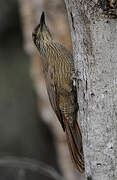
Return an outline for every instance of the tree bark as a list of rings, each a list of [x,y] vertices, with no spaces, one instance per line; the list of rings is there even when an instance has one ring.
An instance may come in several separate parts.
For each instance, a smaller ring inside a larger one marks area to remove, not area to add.
[[[83,145],[85,160],[85,169],[86,179],[99,180],[117,180],[117,14],[116,5],[111,7],[112,0],[109,1],[105,0],[101,1],[101,0],[94,1],[88,0],[80,1],[82,0],[65,0],[66,5],[67,9],[69,22],[70,24],[75,66],[77,77],[77,85],[78,99],[80,119],[82,129],[83,139]]]

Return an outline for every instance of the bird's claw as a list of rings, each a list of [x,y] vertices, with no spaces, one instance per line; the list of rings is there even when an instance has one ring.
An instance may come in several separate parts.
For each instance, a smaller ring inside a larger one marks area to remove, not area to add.
[[[76,86],[76,84],[78,77],[76,73],[73,73],[73,75],[71,77],[72,84],[75,88]]]

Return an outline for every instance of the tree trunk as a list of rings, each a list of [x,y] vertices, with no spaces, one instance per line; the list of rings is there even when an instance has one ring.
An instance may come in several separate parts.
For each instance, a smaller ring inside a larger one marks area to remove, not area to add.
[[[117,18],[116,1],[98,0],[94,2],[90,0],[65,0],[66,5],[68,13],[68,18],[70,23],[72,40],[74,56],[74,60],[77,77],[77,85],[78,99],[80,119],[82,129],[83,139],[83,145],[85,160],[85,169],[86,179],[99,180],[117,180],[117,58]]]

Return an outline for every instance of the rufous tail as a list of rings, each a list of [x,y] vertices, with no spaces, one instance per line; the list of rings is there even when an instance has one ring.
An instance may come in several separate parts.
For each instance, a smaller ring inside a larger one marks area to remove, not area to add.
[[[68,145],[71,156],[73,163],[78,170],[83,173],[84,171],[84,158],[83,153],[82,142],[82,138],[80,129],[77,122],[75,122],[74,126],[72,126],[68,123],[66,123],[65,128],[65,129],[67,140]]]

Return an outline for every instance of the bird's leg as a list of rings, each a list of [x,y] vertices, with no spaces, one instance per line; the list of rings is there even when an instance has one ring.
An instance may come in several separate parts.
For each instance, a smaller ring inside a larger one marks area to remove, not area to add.
[[[77,78],[78,78],[76,74],[77,73],[73,73],[72,77],[71,75],[71,80],[73,87],[76,87]]]
[[[82,79],[80,75],[80,72],[78,70],[72,74],[71,79],[70,77],[71,83],[73,88],[76,88],[79,83],[79,81],[83,80]]]

